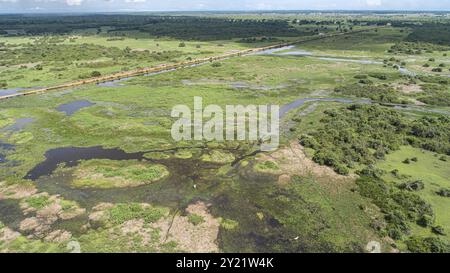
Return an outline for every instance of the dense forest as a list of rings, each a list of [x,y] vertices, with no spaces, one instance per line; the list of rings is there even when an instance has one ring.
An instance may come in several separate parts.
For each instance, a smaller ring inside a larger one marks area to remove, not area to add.
[[[131,31],[137,31],[158,37],[168,37],[193,40],[210,40],[240,38],[247,38],[257,36],[300,36],[302,32],[290,26],[288,21],[282,20],[274,20],[262,19],[258,20],[242,19],[213,18],[182,16],[158,16],[128,15],[98,15],[94,16],[35,16],[31,17],[23,16],[3,16],[0,20],[0,31],[4,34],[8,34],[21,33],[29,35],[56,34],[67,34],[77,30],[85,29],[99,29],[103,27],[108,27],[109,35],[129,35]]]

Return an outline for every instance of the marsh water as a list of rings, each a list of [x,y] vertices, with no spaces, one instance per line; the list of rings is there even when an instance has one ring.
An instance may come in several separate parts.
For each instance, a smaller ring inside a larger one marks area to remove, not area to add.
[[[3,96],[16,94],[20,92],[21,91],[25,91],[31,89],[29,88],[11,88],[7,89],[0,89],[0,96]]]
[[[86,100],[81,100],[79,101],[75,101],[65,104],[63,104],[57,107],[57,110],[64,113],[69,116],[73,115],[74,113],[83,108],[88,107],[95,105],[96,104]]]
[[[14,149],[14,145],[6,143],[5,143],[0,140],[0,163],[5,163],[7,161],[6,158],[5,154],[6,152]]]
[[[32,118],[18,118],[20,119],[16,119],[14,124],[7,126],[1,129],[0,128],[0,132],[4,132],[8,131],[12,132],[16,132],[20,131],[24,129],[35,120]]]

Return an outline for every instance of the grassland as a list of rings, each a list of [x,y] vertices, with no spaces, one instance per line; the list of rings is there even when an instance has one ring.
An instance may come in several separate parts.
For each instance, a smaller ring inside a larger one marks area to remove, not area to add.
[[[450,163],[442,160],[446,158],[431,152],[421,150],[416,148],[406,147],[402,147],[402,149],[387,156],[385,161],[379,163],[378,166],[381,169],[386,171],[385,180],[396,184],[397,186],[408,181],[422,181],[426,187],[422,190],[418,191],[418,195],[431,204],[436,214],[436,226],[450,227],[450,218],[448,214],[448,208],[450,204],[450,200],[437,194],[442,189],[450,188],[450,182],[448,178],[450,177]],[[428,236],[432,235],[430,229],[425,229],[418,226],[415,228],[417,233],[423,236]],[[418,159],[410,162],[410,164],[403,163],[407,159],[414,159]],[[398,170],[398,175],[393,175],[392,170]],[[450,238],[446,230],[446,238]]]

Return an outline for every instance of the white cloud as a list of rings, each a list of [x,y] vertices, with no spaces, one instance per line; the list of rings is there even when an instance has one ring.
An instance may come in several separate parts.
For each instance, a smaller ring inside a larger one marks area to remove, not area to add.
[[[0,2],[6,2],[15,3],[18,1],[16,0],[0,0]]]
[[[382,1],[380,0],[366,0],[366,2],[367,6],[372,7],[378,7],[382,5]]]
[[[66,4],[70,6],[78,6],[82,4],[83,0],[66,0]]]
[[[139,3],[146,2],[146,0],[125,0],[126,3]]]

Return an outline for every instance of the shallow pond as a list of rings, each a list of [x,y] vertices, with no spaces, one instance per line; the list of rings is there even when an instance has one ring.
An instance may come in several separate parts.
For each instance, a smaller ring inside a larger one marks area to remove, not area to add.
[[[0,163],[4,163],[7,162],[6,158],[4,153],[6,152],[14,149],[14,145],[6,143],[0,140]]]
[[[144,157],[145,152],[127,153],[119,149],[105,149],[98,146],[85,148],[77,147],[59,148],[47,151],[45,155],[46,159],[34,167],[24,178],[34,180],[39,190],[48,192],[51,194],[59,194],[68,199],[74,200],[87,207],[93,206],[100,202],[144,202],[155,203],[171,207],[178,207],[184,203],[196,190],[193,185],[198,183],[198,191],[202,186],[202,182],[210,186],[217,182],[210,181],[207,177],[211,174],[215,174],[217,169],[221,166],[220,164],[208,163],[193,159],[186,160],[174,158],[164,159],[148,159]],[[100,189],[78,189],[71,187],[72,175],[63,169],[55,173],[55,170],[62,164],[66,167],[73,167],[78,165],[81,160],[89,160],[92,159],[129,160],[138,160],[145,161],[166,166],[170,172],[170,176],[162,181],[147,185],[130,188]]]
[[[328,61],[341,62],[346,62],[364,64],[375,64],[380,65],[384,63],[382,62],[371,60],[367,60],[353,59],[341,58],[323,57],[318,57],[317,59]]]
[[[18,118],[20,119],[16,119],[14,124],[8,126],[1,129],[0,128],[0,132],[6,131],[17,132],[22,130],[28,126],[28,125],[34,121],[34,119],[32,118]]]
[[[21,91],[25,91],[31,89],[29,88],[12,88],[8,89],[0,89],[0,96],[4,96],[16,94],[20,92]]]
[[[107,81],[99,83],[97,83],[97,86],[104,87],[120,87],[125,85],[121,83],[125,81],[126,81],[132,78],[128,77],[126,78],[124,78],[115,80]]]
[[[341,98],[303,98],[295,101],[289,104],[287,104],[281,107],[279,115],[280,115],[280,118],[283,118],[288,112],[297,108],[303,105],[308,102],[322,101],[327,102],[331,102],[352,103],[362,103],[369,104],[372,102],[369,100],[357,100]]]
[[[58,106],[57,109],[58,111],[63,112],[67,115],[70,116],[72,115],[79,110],[83,108],[89,107],[93,105],[95,105],[96,104],[85,100],[79,100],[81,101],[76,101]]]

